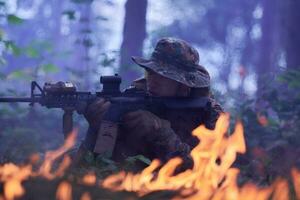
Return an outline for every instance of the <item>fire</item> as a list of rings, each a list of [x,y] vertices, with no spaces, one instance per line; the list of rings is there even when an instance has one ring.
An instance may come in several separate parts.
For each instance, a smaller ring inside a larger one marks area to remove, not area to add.
[[[63,145],[58,149],[54,151],[51,151],[47,152],[45,156],[45,160],[41,166],[39,170],[39,174],[49,179],[52,179],[60,175],[63,175],[64,170],[69,167],[69,166],[71,163],[71,159],[67,156],[65,156],[63,161],[60,166],[56,172],[57,173],[51,173],[52,166],[54,161],[56,160],[69,150],[69,149],[73,147],[75,143],[77,134],[77,131],[73,131],[68,137]]]
[[[293,180],[295,190],[297,199],[300,199],[300,171],[294,168],[293,168],[291,172]]]
[[[60,183],[57,190],[56,194],[56,198],[59,200],[72,200],[72,187],[69,182],[64,181]]]
[[[87,185],[91,186],[96,184],[96,179],[97,181],[95,173],[92,172],[87,174],[83,177],[82,182],[86,185]]]
[[[217,121],[215,130],[208,130],[202,125],[195,129],[192,134],[198,138],[200,142],[191,152],[191,156],[194,162],[193,169],[188,169],[178,174],[174,174],[175,170],[183,161],[179,158],[173,158],[161,167],[160,161],[155,160],[146,168],[141,173],[135,174],[122,172],[108,177],[102,183],[102,187],[108,188],[112,190],[123,190],[136,192],[141,196],[153,191],[164,190],[178,190],[181,195],[173,199],[206,200],[210,199],[215,200],[239,200],[237,199],[250,200],[254,199],[261,200],[268,200],[271,196],[273,200],[285,199],[289,199],[289,188],[286,180],[282,179],[278,179],[275,183],[268,187],[263,188],[259,188],[253,184],[247,182],[243,187],[239,188],[237,184],[237,177],[239,173],[239,169],[231,167],[236,158],[237,153],[246,153],[246,148],[243,133],[243,127],[240,121],[237,123],[233,134],[227,135],[227,131],[229,126],[229,114],[223,114]],[[299,199],[300,172],[294,169],[292,172],[294,179],[294,183],[297,195]]]
[[[83,194],[80,199],[81,200],[91,200],[92,199],[89,193],[87,192],[83,193]]]
[[[246,153],[246,148],[242,123],[238,122],[233,133],[229,135],[227,132],[229,125],[229,114],[223,114],[217,121],[215,130],[208,130],[202,124],[191,133],[200,140],[199,144],[191,151],[190,155],[194,162],[193,168],[175,174],[176,169],[182,164],[182,158],[174,158],[163,164],[158,160],[153,160],[151,164],[141,172],[136,174],[121,172],[110,176],[101,182],[100,187],[108,188],[114,191],[121,191],[123,190],[136,192],[140,197],[154,191],[165,190],[173,190],[178,192],[177,196],[172,199],[177,200],[236,200],[240,199],[245,200],[268,200],[266,199],[280,200],[291,199],[289,185],[287,180],[279,177],[271,186],[259,187],[252,183],[247,183],[240,187],[237,183],[237,178],[239,174],[239,169],[232,167],[238,153]],[[46,153],[45,159],[38,170],[34,171],[32,166],[38,162],[39,157],[36,153],[30,157],[30,164],[20,166],[10,163],[0,166],[0,183],[3,183],[3,194],[0,195],[0,200],[4,199],[11,200],[21,197],[26,192],[21,183],[31,177],[41,176],[47,179],[51,180],[57,177],[62,177],[66,170],[71,165],[71,158],[64,154],[74,145],[76,137],[76,131],[74,131],[66,141],[64,145],[55,151],[51,151]],[[56,198],[59,200],[71,200],[73,188],[70,183],[75,177],[67,180],[62,180],[58,186],[56,192]],[[300,171],[295,168],[290,171],[295,194],[297,199],[300,199]],[[78,183],[91,187],[97,187],[97,178],[95,172],[89,172]],[[92,199],[91,194],[85,191],[80,196],[80,200],[88,200]],[[62,160],[54,172],[52,168],[54,161],[64,156]]]
[[[53,162],[61,156],[73,146],[75,142],[77,131],[73,131],[67,139],[62,147],[55,151],[51,151],[46,153],[45,159],[37,173],[32,170],[32,165],[29,164],[24,166],[18,166],[12,163],[7,163],[0,167],[0,181],[4,183],[4,195],[5,199],[11,200],[21,196],[26,192],[22,186],[22,182],[26,180],[30,177],[41,176],[49,179],[53,179],[54,177],[58,177],[63,175],[64,171],[70,166],[71,160],[68,156],[65,156],[63,160],[60,164],[57,169],[53,174],[51,171]],[[35,163],[39,159],[37,155],[33,155],[30,159],[31,163]]]
[[[25,191],[24,190],[21,184],[22,181],[27,179],[30,175],[32,171],[32,170],[31,166],[26,166],[20,167],[15,165],[11,163],[9,163],[0,167],[0,181],[5,183],[4,184],[4,195],[6,199],[14,199],[23,195]]]

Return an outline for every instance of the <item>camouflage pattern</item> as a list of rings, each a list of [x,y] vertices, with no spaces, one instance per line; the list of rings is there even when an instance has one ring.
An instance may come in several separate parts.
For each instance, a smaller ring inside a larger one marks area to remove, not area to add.
[[[119,125],[117,140],[113,154],[112,159],[116,161],[123,161],[130,156],[143,155],[151,159],[157,158],[164,162],[165,162],[171,158],[178,156],[182,158],[184,163],[178,171],[192,167],[192,160],[190,156],[190,151],[199,143],[198,139],[192,136],[191,132],[202,123],[209,129],[213,129],[220,114],[223,111],[220,105],[216,103],[214,99],[210,97],[212,108],[209,110],[178,110],[174,109],[170,110],[162,110],[153,117],[161,121],[161,127],[157,130],[149,133],[140,128],[130,129],[126,128],[126,126],[122,124]],[[85,140],[81,146],[84,152],[89,149],[93,149],[93,145],[97,134],[97,130],[90,126]],[[146,90],[146,85],[147,83],[145,78],[139,79],[133,83],[131,89],[133,87],[139,90]]]
[[[124,161],[127,157],[141,154],[151,159],[158,158],[164,162],[173,157],[180,156],[184,161],[183,168],[187,168],[192,166],[192,161],[190,155],[190,151],[200,142],[191,134],[193,130],[201,124],[204,124],[208,129],[213,129],[220,114],[223,111],[220,105],[216,103],[214,99],[210,98],[212,108],[209,110],[198,109],[192,110],[174,109],[170,110],[163,110],[152,115],[148,113],[148,117],[152,117],[159,121],[160,128],[155,131],[146,131],[147,129],[136,126],[133,128],[128,128],[125,123],[119,125],[118,134],[116,143],[112,158],[117,161]],[[134,57],[132,58],[137,64],[147,70],[151,70],[165,77],[181,83],[189,87],[204,92],[199,96],[208,95],[203,91],[208,91],[210,84],[210,78],[208,73],[205,68],[198,64],[199,60],[199,55],[196,50],[183,40],[171,38],[164,38],[158,41],[150,60]],[[147,80],[143,78],[135,81],[130,89],[135,89],[147,91]],[[95,137],[87,137],[83,145],[88,149],[97,134],[95,129],[90,126],[87,135]],[[147,118],[149,122],[154,120]]]
[[[201,109],[197,110],[174,110],[162,111],[156,115],[162,120],[162,127],[154,133],[145,133],[141,134],[141,129],[136,130],[132,129],[128,130],[121,125],[119,130],[118,137],[113,155],[113,160],[121,161],[130,156],[141,154],[151,159],[158,158],[164,162],[173,157],[180,156],[184,161],[183,168],[187,168],[192,166],[192,161],[190,157],[190,151],[199,143],[198,139],[192,136],[191,132],[202,123],[208,128],[212,130],[215,126],[216,120],[223,111],[220,105],[216,103],[214,99],[211,97],[212,109],[208,111],[205,111]],[[132,85],[141,89],[145,89],[146,79],[140,79]]]
[[[143,68],[154,71],[159,74],[163,76],[179,82],[190,87],[194,88],[198,88],[209,87],[210,83],[210,78],[209,74],[205,68],[199,64],[199,55],[196,49],[195,49],[186,42],[180,39],[172,38],[161,38],[158,42],[152,55],[150,59],[146,59],[137,57],[132,57],[133,61]]]

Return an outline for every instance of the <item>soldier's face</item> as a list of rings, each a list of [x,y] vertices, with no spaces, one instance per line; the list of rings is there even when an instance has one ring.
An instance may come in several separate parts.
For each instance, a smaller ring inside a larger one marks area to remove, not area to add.
[[[147,71],[147,76],[146,74],[147,84],[147,89],[150,94],[154,96],[168,97],[177,96],[180,83],[177,82],[171,79],[169,79],[158,74],[152,71],[148,70]]]

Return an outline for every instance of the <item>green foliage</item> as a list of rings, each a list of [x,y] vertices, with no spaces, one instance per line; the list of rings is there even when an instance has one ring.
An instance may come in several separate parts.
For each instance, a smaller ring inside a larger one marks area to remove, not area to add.
[[[22,50],[12,41],[4,41],[5,46],[7,50],[12,52],[13,54],[13,55],[17,56],[21,55]]]
[[[101,21],[108,21],[108,18],[102,16],[98,16],[94,19]]]
[[[147,158],[142,155],[135,155],[137,156],[128,157],[126,160],[126,162],[130,163],[130,164],[132,163],[133,164],[137,162],[138,161],[140,161],[147,165],[150,165],[151,161],[151,160]]]
[[[35,59],[39,62],[36,66],[28,67],[14,71],[9,74],[6,76],[2,75],[0,78],[3,77],[2,78],[6,77],[7,79],[22,80],[30,81],[36,77],[38,72],[49,73],[55,73],[59,72],[59,67],[51,63],[47,62],[45,62],[45,56],[52,52],[53,48],[51,43],[47,41],[33,40],[28,46],[21,48],[16,45],[13,41],[4,41],[7,50],[11,51],[15,56],[24,55],[26,55],[28,58]],[[6,62],[4,59],[0,59],[0,66],[6,64]]]
[[[69,20],[75,20],[76,19],[75,16],[75,11],[73,10],[66,10],[62,12],[62,15],[66,15],[67,16]]]
[[[53,49],[53,44],[52,46],[51,42],[42,40],[33,40],[25,49],[29,57],[31,55],[35,57],[37,55],[39,56],[46,53],[50,53]]]
[[[11,79],[26,80],[32,80],[32,76],[31,74],[32,72],[25,69],[26,70],[16,70],[7,75],[7,79]]]
[[[37,48],[33,47],[34,46],[30,46],[24,49],[26,55],[30,58],[38,58],[40,55]]]
[[[286,72],[280,76],[278,78],[279,81],[288,85],[289,88],[294,89],[300,89],[300,70],[290,70]]]
[[[53,64],[49,64],[51,63],[47,64],[44,64],[40,66],[40,70],[44,71],[46,73],[55,73],[59,72],[59,67]]]
[[[89,151],[88,151],[84,153],[83,159],[80,164],[80,165],[84,165],[90,167],[96,167],[98,172],[106,173],[110,173],[115,172],[122,170],[131,171],[136,171],[142,169],[147,166],[151,163],[150,159],[147,158],[142,155],[138,155],[129,157],[123,161],[121,162],[116,162],[112,160],[106,156],[101,155],[97,155],[96,158],[93,153]]]
[[[241,101],[236,101],[233,108],[230,113],[241,118],[244,126],[248,144],[252,146],[260,145],[265,146],[271,146],[274,141],[282,140],[290,143],[291,144],[300,145],[300,136],[298,132],[300,128],[300,97],[299,93],[300,87],[300,70],[288,70],[283,73],[274,81],[272,86],[266,87],[259,98]]]
[[[116,60],[115,58],[109,58],[108,56],[104,56],[102,61],[101,62],[101,66],[106,67],[108,67],[112,65]]]
[[[6,60],[2,57],[0,57],[0,66],[6,65],[7,64]]]
[[[4,36],[4,30],[0,29],[0,41],[2,41]]]
[[[119,52],[120,51],[110,51],[112,52],[103,53],[99,56],[101,56],[101,61],[100,59],[99,65],[101,65],[103,67],[111,67],[115,64],[117,56],[118,56]]]
[[[7,14],[7,19],[8,23],[18,25],[23,23],[25,21],[23,19],[15,15],[11,14],[9,14],[8,16]]]

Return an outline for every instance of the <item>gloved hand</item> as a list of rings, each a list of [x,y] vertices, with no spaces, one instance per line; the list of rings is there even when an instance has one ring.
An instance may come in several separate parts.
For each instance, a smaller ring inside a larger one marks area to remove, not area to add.
[[[99,98],[88,106],[85,113],[84,112],[84,116],[87,120],[89,124],[90,128],[91,128],[96,131],[99,129],[102,118],[105,112],[107,111],[111,104],[109,101],[105,101],[105,99],[101,98]]]
[[[123,119],[123,124],[125,128],[136,133],[141,137],[145,136],[148,139],[155,138],[162,128],[171,126],[169,122],[165,120],[160,118],[154,114],[148,111],[142,110],[138,110],[136,111],[130,112],[124,115],[122,119]]]

